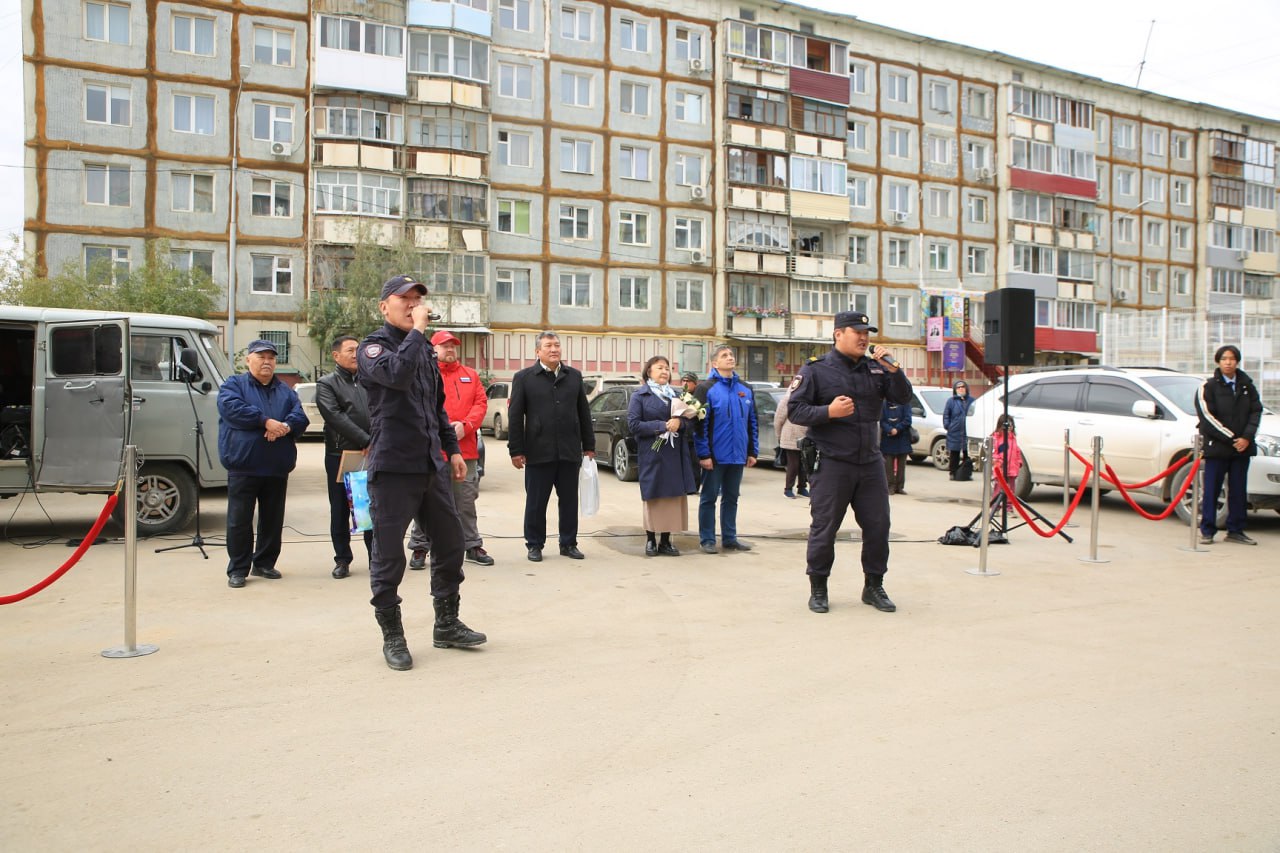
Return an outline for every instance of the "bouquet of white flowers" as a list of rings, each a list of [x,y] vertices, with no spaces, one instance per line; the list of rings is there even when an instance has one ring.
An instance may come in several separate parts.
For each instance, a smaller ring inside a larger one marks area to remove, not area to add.
[[[691,394],[686,392],[682,395],[671,400],[671,417],[682,418],[688,418],[692,420],[703,420],[706,416],[705,406],[701,403]],[[659,450],[664,442],[674,447],[675,439],[679,436],[679,432],[668,430],[656,437],[650,448],[655,451]]]

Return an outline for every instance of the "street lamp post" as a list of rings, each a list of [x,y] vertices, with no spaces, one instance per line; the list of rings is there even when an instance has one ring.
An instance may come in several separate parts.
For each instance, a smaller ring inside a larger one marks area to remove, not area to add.
[[[237,190],[238,166],[238,103],[245,79],[252,66],[239,65],[240,77],[232,102],[230,187],[229,194],[229,227],[227,288],[228,320],[226,334],[226,347],[228,360],[234,369],[236,348],[235,339],[237,278],[238,197]]]

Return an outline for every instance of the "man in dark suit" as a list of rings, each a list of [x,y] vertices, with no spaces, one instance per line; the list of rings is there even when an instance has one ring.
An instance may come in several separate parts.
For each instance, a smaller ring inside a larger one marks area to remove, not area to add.
[[[514,467],[525,471],[526,503],[524,521],[524,532],[529,561],[540,562],[546,538],[546,514],[552,490],[557,494],[559,514],[559,549],[561,554],[580,561],[584,556],[577,546],[579,473],[583,457],[595,458],[595,442],[582,374],[574,368],[561,363],[561,343],[555,332],[545,331],[538,335],[535,353],[538,363],[515,373],[509,403],[509,426],[508,448]]]

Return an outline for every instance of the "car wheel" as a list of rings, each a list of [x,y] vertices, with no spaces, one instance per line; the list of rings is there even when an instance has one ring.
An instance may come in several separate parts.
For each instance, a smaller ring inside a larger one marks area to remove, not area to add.
[[[1175,515],[1185,524],[1189,524],[1193,516],[1198,513],[1193,505],[1193,499],[1194,485],[1186,490],[1186,492],[1175,508]],[[1182,467],[1170,476],[1169,491],[1170,498],[1177,494],[1182,488],[1191,470],[1191,464]],[[1218,496],[1216,505],[1217,509],[1215,525],[1218,529],[1225,529],[1227,513],[1225,486]]]
[[[508,436],[508,432],[504,429],[501,415],[495,414],[493,422],[494,437],[497,439],[506,439]]]
[[[943,471],[949,471],[949,451],[947,450],[945,438],[939,438],[932,444],[930,457],[936,469]]]
[[[191,472],[179,465],[172,463],[145,463],[138,474],[136,527],[138,535],[143,537],[166,535],[183,529],[194,516],[197,496],[197,485]],[[125,508],[121,503],[113,513],[117,523],[124,524]]]
[[[638,472],[626,445],[625,439],[619,438],[615,441],[611,454],[612,466],[617,479],[624,482],[638,480]]]
[[[1024,501],[1028,499],[1032,491],[1034,485],[1031,478],[1029,466],[1024,462],[1015,478],[1014,489],[1015,496]]]

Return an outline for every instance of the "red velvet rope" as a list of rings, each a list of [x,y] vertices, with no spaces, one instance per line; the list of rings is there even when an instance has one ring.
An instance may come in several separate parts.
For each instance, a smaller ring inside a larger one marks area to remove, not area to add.
[[[93,545],[118,501],[118,493],[113,493],[108,498],[100,514],[90,531],[68,560],[54,572],[43,580],[26,590],[16,594],[0,597],[0,605],[6,605],[23,600],[41,591],[59,579],[77,563],[88,549]]]
[[[1200,463],[1199,459],[1194,463],[1189,475],[1185,480],[1181,488],[1173,498],[1170,504],[1159,514],[1151,514],[1136,504],[1128,493],[1125,486],[1114,479],[1114,473],[1108,465],[1106,469],[1109,475],[1108,480],[1115,483],[1120,493],[1128,504],[1140,515],[1149,520],[1162,520],[1166,518],[1172,513],[1194,481]]]
[[[1078,506],[1085,490],[1078,490],[1066,513],[1058,525],[1048,532],[1042,531],[1020,503],[1006,482],[1002,473],[999,469],[994,469],[996,481],[1005,495],[1008,504],[1012,505],[1028,526],[1038,535],[1044,538],[1051,538],[1057,535],[1063,530]],[[1085,480],[1091,474],[1092,466],[1085,462]]]
[[[1179,458],[1176,462],[1164,471],[1145,481],[1129,484],[1120,484],[1110,467],[1106,466],[1106,473],[1102,475],[1102,479],[1119,489],[1140,489],[1151,485],[1165,478],[1185,465],[1192,457],[1184,456]],[[1082,463],[1088,465],[1088,461],[1073,448],[1069,448],[1071,453]]]

